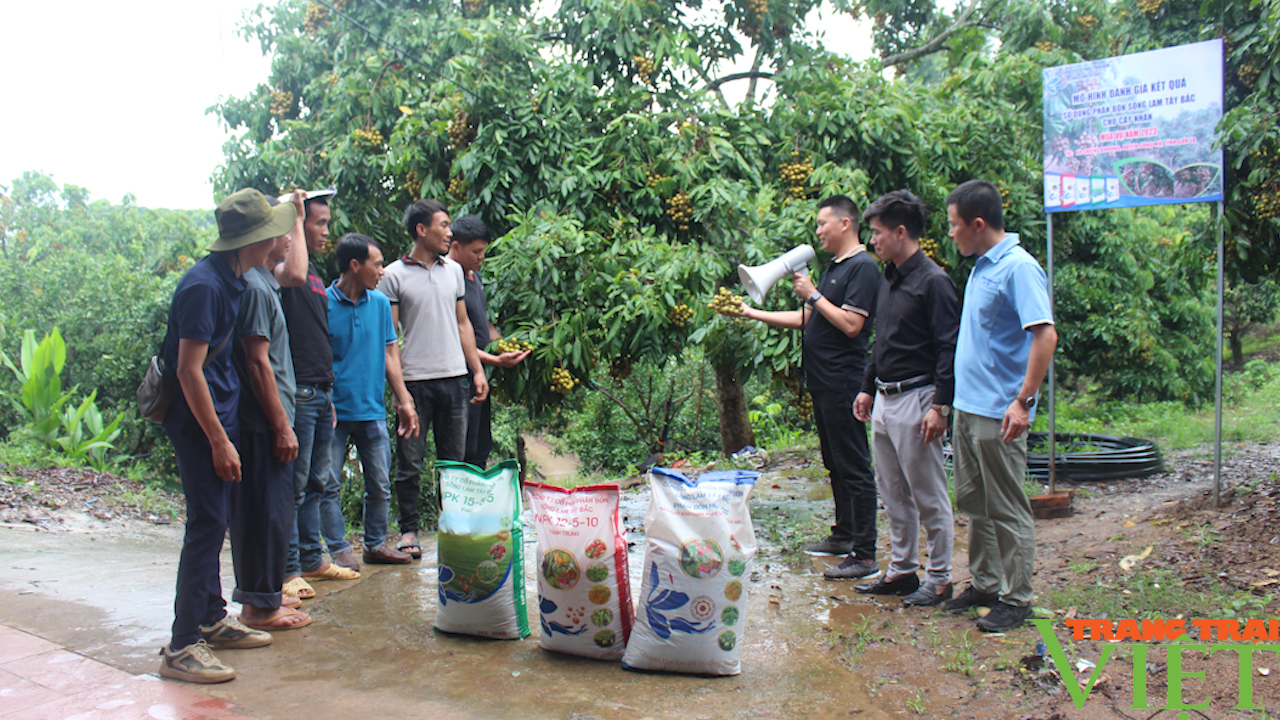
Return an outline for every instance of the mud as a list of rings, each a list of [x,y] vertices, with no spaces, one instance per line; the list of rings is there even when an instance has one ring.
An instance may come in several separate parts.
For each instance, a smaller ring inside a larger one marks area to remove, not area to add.
[[[279,633],[270,649],[219,652],[240,674],[235,682],[206,689],[254,718],[357,718],[373,712],[382,717],[481,718],[722,718],[745,717],[888,718],[861,688],[867,683],[828,652],[823,628],[839,630],[862,619],[855,602],[831,600],[819,576],[767,559],[778,549],[766,546],[749,576],[746,627],[741,645],[744,673],[736,678],[708,678],[626,672],[614,664],[556,655],[537,648],[537,616],[532,617],[533,636],[521,641],[489,641],[436,633],[431,626],[436,608],[435,545],[425,536],[423,561],[404,567],[368,567],[361,581],[317,583],[318,597],[304,605],[316,620],[309,628]],[[0,527],[0,550],[6,559],[0,569],[0,622],[47,638],[134,674],[155,671],[158,648],[166,641],[180,538],[178,527],[110,524],[91,518],[69,518],[57,533]],[[631,561],[633,587],[639,588],[643,543],[639,531],[648,494],[640,490],[626,493],[624,513],[633,547]],[[536,583],[528,562],[529,607],[536,613]],[[223,552],[224,589],[233,587],[229,552]],[[532,554],[535,539],[525,539]]]

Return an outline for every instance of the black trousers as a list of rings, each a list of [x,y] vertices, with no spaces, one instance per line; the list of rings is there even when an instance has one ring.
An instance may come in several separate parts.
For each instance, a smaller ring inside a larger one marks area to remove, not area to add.
[[[492,451],[493,443],[491,424],[491,400],[487,398],[483,403],[469,405],[467,428],[466,449],[464,461],[483,469],[487,466],[487,460]]]
[[[218,477],[213,467],[210,443],[200,428],[193,420],[185,430],[169,434],[176,455],[185,500],[187,517],[178,570],[174,605],[175,617],[172,627],[171,648],[179,650],[199,640],[201,636],[199,627],[213,625],[226,615],[220,575],[220,554],[227,530],[232,484]]]
[[[831,529],[831,538],[839,542],[852,542],[854,551],[861,558],[872,560],[876,559],[876,524],[877,494],[866,427],[853,416],[852,407],[857,392],[854,388],[812,390],[813,410],[824,464],[829,473],[835,507],[835,524]]]
[[[244,431],[241,436],[240,449],[242,481],[232,487],[230,521],[232,557],[237,585],[232,596],[234,601],[270,610],[280,607],[282,587],[292,530],[290,523],[296,523],[293,483],[293,462],[282,463],[274,457],[274,434],[270,432]]]
[[[396,466],[394,478],[394,488],[399,511],[399,528],[401,532],[417,532],[420,527],[420,479],[425,457],[425,439],[428,428],[432,429],[437,459],[463,461],[466,451],[468,394],[466,376],[431,380],[407,381],[405,385],[414,402],[419,421],[419,433],[418,437],[398,436],[396,443]]]

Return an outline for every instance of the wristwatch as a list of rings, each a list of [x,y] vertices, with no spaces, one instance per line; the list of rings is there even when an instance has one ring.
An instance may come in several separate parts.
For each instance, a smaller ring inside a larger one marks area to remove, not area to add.
[[[812,305],[816,304],[823,296],[820,292],[815,290],[810,296],[807,302]]]
[[[1036,405],[1036,399],[1034,395],[1024,397],[1020,395],[1017,397],[1017,401],[1026,409],[1030,409]]]
[[[953,408],[949,405],[939,405],[935,404],[930,407],[937,411],[944,419],[950,416]]]

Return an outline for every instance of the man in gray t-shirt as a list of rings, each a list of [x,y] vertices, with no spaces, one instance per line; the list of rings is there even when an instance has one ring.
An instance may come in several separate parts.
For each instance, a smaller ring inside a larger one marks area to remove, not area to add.
[[[403,378],[416,407],[420,431],[415,437],[398,429],[395,482],[401,538],[397,548],[419,559],[422,555],[415,535],[419,528],[420,479],[425,451],[425,431],[431,426],[438,459],[464,460],[468,403],[481,404],[488,396],[488,383],[477,353],[475,333],[465,307],[465,285],[461,266],[446,257],[452,235],[449,214],[440,202],[422,199],[405,209],[404,227],[415,244],[409,254],[390,264],[377,288],[391,301],[393,318],[402,336],[401,354]]]
[[[229,522],[236,586],[231,599],[242,604],[241,620],[251,628],[278,631],[303,627],[312,621],[307,614],[282,606],[282,587],[292,525],[296,520],[292,476],[293,465],[299,446],[293,429],[295,402],[295,378],[287,327],[279,297],[281,287],[271,271],[259,266],[244,273],[245,288],[237,315],[233,360],[244,389],[239,398],[241,481],[232,485]],[[284,257],[291,239],[287,234],[279,238],[267,261],[272,267]]]

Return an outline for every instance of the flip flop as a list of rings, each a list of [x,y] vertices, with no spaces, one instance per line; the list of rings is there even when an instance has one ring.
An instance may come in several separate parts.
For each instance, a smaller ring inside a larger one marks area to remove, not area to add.
[[[296,577],[283,584],[282,593],[301,599],[310,599],[315,597],[316,593],[314,589],[305,580],[300,577]]]
[[[283,631],[298,629],[310,625],[313,620],[310,616],[300,612],[291,610],[290,612],[277,616],[269,622],[265,623],[252,623],[244,621],[242,616],[241,622],[248,627],[258,630],[270,632]],[[301,615],[305,618],[299,622],[289,622],[288,618],[292,618],[297,615]]]
[[[422,555],[421,548],[417,542],[412,542],[408,543],[401,543],[396,546],[397,550],[408,554],[415,560],[420,559]]]
[[[322,581],[344,581],[360,579],[361,575],[359,572],[337,565],[333,563],[329,563],[325,570],[320,572],[304,572],[303,577],[309,580]]]

